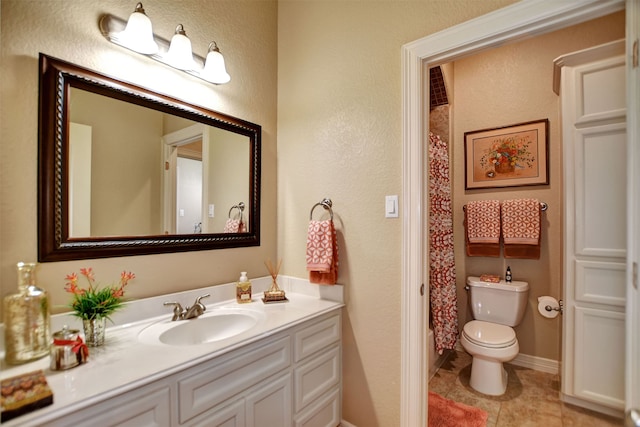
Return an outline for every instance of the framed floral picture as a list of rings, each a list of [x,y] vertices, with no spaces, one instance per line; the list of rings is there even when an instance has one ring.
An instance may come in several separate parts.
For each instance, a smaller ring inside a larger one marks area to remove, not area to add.
[[[497,128],[466,132],[464,136],[465,144],[465,190],[476,189],[534,185],[545,185],[549,183],[548,145],[549,132],[549,119],[523,123]]]

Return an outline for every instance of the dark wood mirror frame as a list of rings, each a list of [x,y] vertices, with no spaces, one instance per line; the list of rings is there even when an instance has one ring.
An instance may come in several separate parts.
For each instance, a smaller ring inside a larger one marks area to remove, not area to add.
[[[197,106],[112,78],[40,53],[38,172],[38,262],[44,262],[139,255],[256,246],[260,245],[261,127],[249,122]],[[248,220],[248,233],[197,234],[74,238],[69,238],[68,187],[68,122],[69,95],[71,87],[77,88],[146,107],[247,136],[250,140],[250,164]]]

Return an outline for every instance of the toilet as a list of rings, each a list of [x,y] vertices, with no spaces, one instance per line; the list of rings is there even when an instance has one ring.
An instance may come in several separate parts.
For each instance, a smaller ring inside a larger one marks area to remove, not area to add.
[[[478,277],[471,276],[466,279],[473,319],[464,325],[460,341],[463,348],[473,357],[470,382],[470,386],[475,390],[486,395],[498,396],[505,393],[507,385],[507,373],[502,364],[512,360],[519,354],[519,347],[515,332],[512,327],[518,325],[521,321],[527,306],[529,286],[527,282],[515,281],[508,283],[503,280],[497,283],[483,281]]]

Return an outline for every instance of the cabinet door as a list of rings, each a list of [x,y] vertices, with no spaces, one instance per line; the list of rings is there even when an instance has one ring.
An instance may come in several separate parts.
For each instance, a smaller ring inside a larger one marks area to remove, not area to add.
[[[334,347],[308,360],[300,366],[296,367],[294,375],[294,397],[295,411],[298,412],[325,393],[330,390],[339,388],[341,371],[340,360],[340,347],[336,344]]]
[[[294,426],[297,427],[335,427],[340,425],[341,421],[341,397],[340,390],[336,389],[325,396],[320,397],[301,412],[296,415]]]
[[[247,394],[245,401],[246,405],[247,423],[247,427],[283,427],[292,425],[292,385],[291,373],[287,373],[273,380],[268,380],[254,388],[251,392]]]
[[[574,363],[575,381],[575,396],[597,402],[616,408],[623,408],[625,400],[624,391],[624,352],[619,349],[624,349],[625,331],[625,317],[624,313],[598,309],[575,307],[575,345],[577,350]]]
[[[623,42],[615,42],[566,55],[562,59],[562,100],[565,210],[564,221],[564,291],[562,388],[563,398],[569,402],[597,410],[614,413],[624,408],[625,291],[626,223],[627,202],[626,198],[627,162],[625,107],[625,62]]]

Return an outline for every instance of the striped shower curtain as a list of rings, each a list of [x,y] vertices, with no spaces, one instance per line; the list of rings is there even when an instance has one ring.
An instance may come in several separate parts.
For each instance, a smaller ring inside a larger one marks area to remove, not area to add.
[[[429,172],[428,176],[429,194],[429,259],[430,309],[435,339],[436,351],[440,354],[446,349],[454,349],[457,341],[458,333],[458,324],[453,229],[450,174],[447,143],[443,141],[439,136],[429,132],[429,145],[428,149],[429,161]]]

